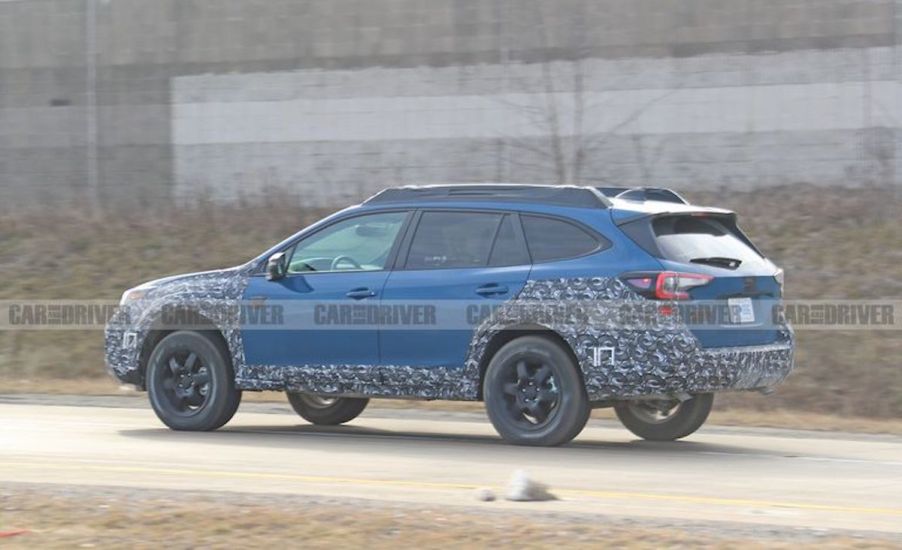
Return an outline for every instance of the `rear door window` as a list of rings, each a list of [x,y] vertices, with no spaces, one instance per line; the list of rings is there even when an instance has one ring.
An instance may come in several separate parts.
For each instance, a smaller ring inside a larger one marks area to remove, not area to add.
[[[563,220],[541,216],[523,215],[521,217],[528,246],[533,262],[537,263],[579,257],[590,253],[600,248],[602,244],[596,237],[577,225]]]
[[[422,214],[412,240],[406,262],[406,269],[463,268],[484,267],[488,265],[490,253],[503,216],[499,213],[427,211]]]

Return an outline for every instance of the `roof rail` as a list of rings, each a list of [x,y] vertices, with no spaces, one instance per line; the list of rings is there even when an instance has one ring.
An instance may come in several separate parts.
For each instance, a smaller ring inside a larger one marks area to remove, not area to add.
[[[689,201],[684,198],[673,190],[667,188],[647,187],[598,187],[597,189],[607,197],[639,201],[652,201],[667,202],[683,204],[689,204]]]
[[[407,202],[422,200],[484,200],[552,204],[562,206],[597,208],[607,208],[611,204],[607,197],[594,187],[521,184],[486,183],[484,184],[458,184],[411,186],[388,188],[367,199],[364,204]]]

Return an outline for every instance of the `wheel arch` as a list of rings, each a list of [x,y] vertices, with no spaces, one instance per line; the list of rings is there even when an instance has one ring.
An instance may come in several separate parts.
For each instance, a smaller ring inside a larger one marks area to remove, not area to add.
[[[140,374],[141,384],[140,389],[146,390],[146,371],[148,362],[154,349],[166,336],[183,330],[200,333],[208,336],[222,349],[224,357],[230,368],[234,370],[227,340],[219,326],[211,319],[199,311],[192,309],[192,324],[190,328],[180,328],[176,326],[166,326],[162,321],[162,315],[158,314],[150,326],[142,342],[141,349],[138,356],[138,370]]]
[[[495,332],[488,342],[479,360],[478,383],[478,393],[477,397],[478,401],[483,401],[483,388],[485,375],[489,364],[497,352],[506,344],[521,337],[528,336],[540,336],[548,338],[561,346],[574,362],[581,381],[585,386],[585,377],[578,358],[572,347],[560,333],[544,325],[528,323],[509,326]]]

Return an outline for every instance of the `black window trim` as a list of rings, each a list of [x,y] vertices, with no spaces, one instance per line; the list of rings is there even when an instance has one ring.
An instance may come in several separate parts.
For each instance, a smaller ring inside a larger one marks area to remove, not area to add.
[[[520,219],[521,229],[532,265],[574,260],[595,254],[608,249],[612,247],[612,241],[592,228],[579,221],[559,216],[542,213],[526,212],[518,212]],[[551,219],[565,223],[575,227],[583,231],[596,241],[596,248],[579,255],[540,261],[536,261],[532,251],[529,246],[529,242],[525,232],[525,224],[523,220],[523,216],[539,217]]]
[[[458,208],[450,207],[426,207],[428,208],[417,209],[411,221],[395,260],[392,271],[422,271],[464,269],[480,269],[528,266],[532,265],[531,259],[522,226],[519,222],[519,212],[515,210],[497,209],[490,209],[463,207]],[[502,216],[497,226],[485,265],[480,267],[437,267],[407,268],[411,244],[423,214],[433,212],[475,213],[480,214],[494,214]],[[529,264],[520,264],[492,266],[490,262],[492,253],[505,215],[510,215],[514,220],[514,231],[520,244],[525,249],[530,260]]]
[[[494,267],[501,268],[505,267],[530,266],[533,264],[531,255],[529,251],[519,213],[518,211],[506,211],[498,227],[490,250],[488,262],[488,267]],[[520,249],[526,252],[527,264],[520,263],[504,265],[492,265],[491,261],[495,250],[500,233],[506,217],[510,218],[513,225],[513,230]]]
[[[405,218],[392,246],[383,268],[379,270],[355,270],[333,271],[314,271],[294,273],[286,273],[285,278],[312,275],[319,275],[339,273],[377,273],[391,271],[401,247],[402,242],[405,238],[416,210],[411,208],[387,208],[385,209],[377,209],[360,212],[354,212],[336,219],[312,232],[300,234],[278,251],[273,253],[286,253],[291,250],[300,242],[340,223],[356,218],[372,215],[402,212],[406,214]],[[256,277],[264,276],[268,258],[264,258],[260,265],[249,275]]]

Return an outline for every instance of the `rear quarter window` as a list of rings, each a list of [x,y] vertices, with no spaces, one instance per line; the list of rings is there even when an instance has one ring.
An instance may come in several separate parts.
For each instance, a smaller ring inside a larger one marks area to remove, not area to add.
[[[535,263],[573,258],[585,255],[600,249],[603,244],[598,238],[579,226],[564,220],[542,216],[522,215],[521,217],[529,251]]]

